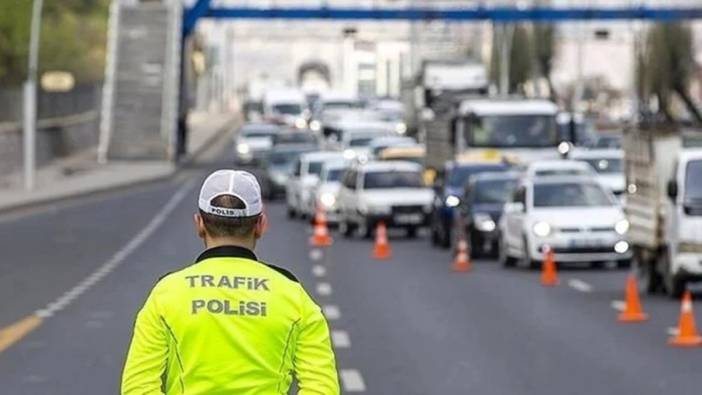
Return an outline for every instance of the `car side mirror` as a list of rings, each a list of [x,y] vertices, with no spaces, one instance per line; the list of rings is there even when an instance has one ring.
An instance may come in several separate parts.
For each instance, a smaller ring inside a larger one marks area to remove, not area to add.
[[[667,185],[667,193],[669,198],[673,201],[677,199],[678,195],[678,186],[676,181],[674,180],[670,180]]]

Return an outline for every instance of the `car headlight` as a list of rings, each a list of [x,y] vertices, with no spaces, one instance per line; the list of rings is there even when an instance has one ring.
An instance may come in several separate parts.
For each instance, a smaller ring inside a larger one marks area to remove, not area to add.
[[[251,152],[250,147],[249,145],[245,143],[242,143],[237,145],[237,152],[242,155],[245,155]]]
[[[299,129],[303,129],[307,127],[307,123],[305,119],[303,118],[297,118],[295,121],[295,126]]]
[[[630,225],[629,221],[625,219],[624,219],[617,222],[614,227],[615,231],[620,235],[624,235],[628,232]]]
[[[405,134],[407,131],[407,125],[403,122],[401,122],[396,125],[395,129],[398,134]]]
[[[547,237],[551,232],[551,225],[544,221],[539,221],[534,224],[532,229],[534,234],[539,237]]]
[[[323,206],[328,209],[334,207],[334,206],[336,202],[336,198],[334,194],[330,193],[322,193],[320,197],[320,201]]]
[[[475,214],[473,219],[476,229],[482,232],[493,232],[496,228],[496,224],[492,218],[487,214],[482,214],[478,213],[480,214]]]
[[[317,132],[321,131],[321,122],[317,120],[312,120],[309,125],[311,130]]]
[[[460,204],[460,198],[454,195],[450,195],[446,197],[445,202],[446,206],[451,208],[456,207]]]

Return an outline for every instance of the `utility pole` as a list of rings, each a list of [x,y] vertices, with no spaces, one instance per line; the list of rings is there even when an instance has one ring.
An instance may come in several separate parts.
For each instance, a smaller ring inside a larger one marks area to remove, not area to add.
[[[503,23],[498,26],[500,38],[500,47],[499,64],[500,68],[499,79],[499,91],[501,95],[509,95],[509,90],[510,58],[511,48],[513,32],[514,32],[514,26],[507,23]]]
[[[27,78],[23,87],[24,100],[23,111],[23,140],[24,182],[26,190],[33,190],[35,186],[36,158],[36,119],[37,107],[36,100],[37,86],[36,81],[37,77],[39,42],[41,27],[41,17],[43,6],[43,0],[34,0],[33,4],[30,36],[28,70]]]

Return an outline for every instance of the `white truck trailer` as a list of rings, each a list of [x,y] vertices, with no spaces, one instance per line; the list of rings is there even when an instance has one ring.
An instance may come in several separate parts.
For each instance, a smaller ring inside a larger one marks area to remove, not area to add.
[[[625,167],[627,190],[625,208],[630,225],[628,237],[633,251],[633,262],[639,273],[641,287],[649,293],[664,292],[676,299],[681,296],[689,282],[702,280],[702,150],[693,138],[686,138],[686,134],[675,130],[656,128],[643,129],[632,128],[625,131],[624,137]]]

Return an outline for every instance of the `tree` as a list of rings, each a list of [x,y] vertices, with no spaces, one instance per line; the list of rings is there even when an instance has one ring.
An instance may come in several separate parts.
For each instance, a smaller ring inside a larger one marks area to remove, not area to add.
[[[553,65],[553,60],[555,56],[555,36],[556,30],[554,26],[550,24],[535,24],[533,27],[533,42],[534,54],[536,61],[536,65],[538,74],[547,81],[550,96],[553,101],[557,101],[558,97],[551,76]]]
[[[104,72],[106,35],[109,0],[62,0],[45,2],[43,13],[39,60],[39,71],[54,70],[63,70],[72,72],[78,82],[94,81],[101,79]],[[27,57],[32,0],[8,0],[4,0],[0,6],[0,87],[18,86],[26,77]]]
[[[505,39],[510,40],[509,65],[509,93],[520,92],[524,83],[528,81],[531,75],[532,66],[531,55],[531,38],[529,30],[523,25],[520,24],[513,26],[512,35]],[[500,40],[505,38],[500,35],[498,31],[502,26],[493,26],[493,37],[496,38],[493,42],[491,58],[490,76],[494,83],[499,83],[500,77],[500,66],[502,61],[500,53]]]
[[[702,124],[702,114],[688,92],[689,83],[695,67],[692,32],[689,26],[681,23],[662,23],[654,26],[649,30],[645,50],[644,61],[639,63],[641,80],[645,85],[641,91],[645,95],[643,99],[647,101],[653,96],[657,97],[659,112],[670,122],[675,122],[676,118],[671,106],[673,94],[678,96],[697,124]]]

